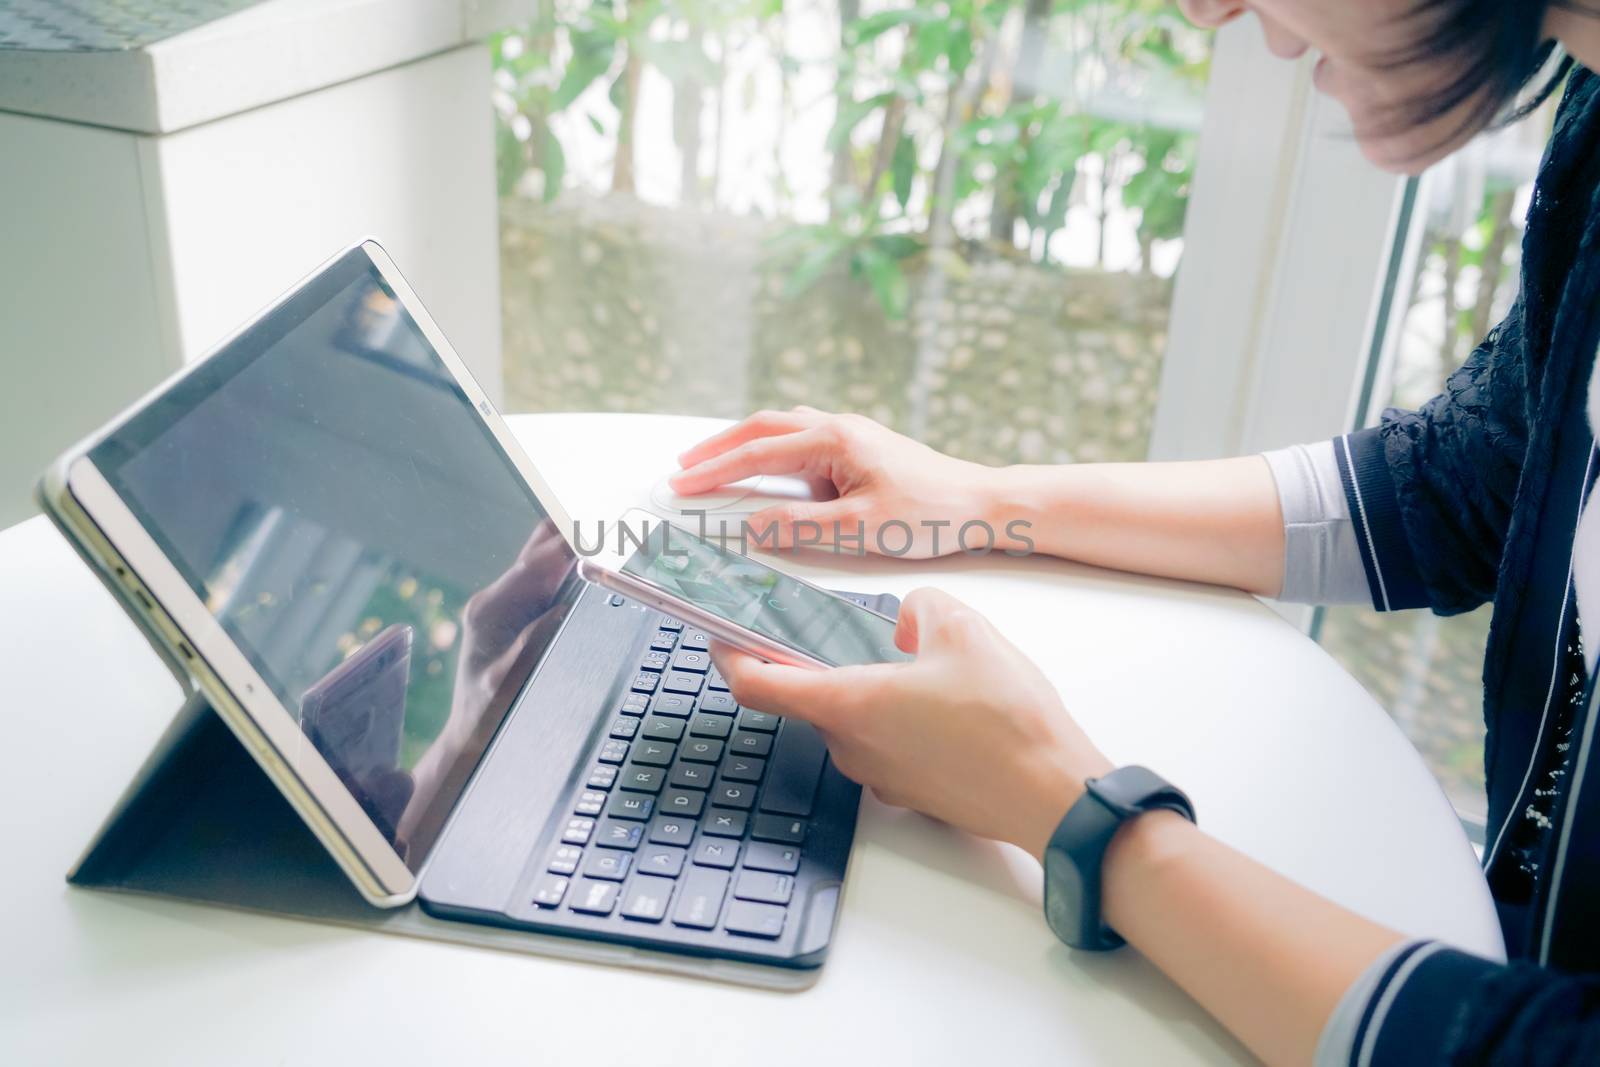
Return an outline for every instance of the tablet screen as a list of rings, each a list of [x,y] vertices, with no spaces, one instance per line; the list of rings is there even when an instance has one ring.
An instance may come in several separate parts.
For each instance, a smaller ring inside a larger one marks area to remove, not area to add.
[[[416,871],[511,703],[552,639],[578,590],[573,554],[424,335],[362,251],[349,254],[99,445],[90,457],[299,723],[301,729],[411,868]]]

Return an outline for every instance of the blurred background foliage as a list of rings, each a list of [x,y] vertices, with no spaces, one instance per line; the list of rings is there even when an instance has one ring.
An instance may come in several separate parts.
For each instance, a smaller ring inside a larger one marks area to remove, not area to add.
[[[634,194],[639,163],[639,120],[650,84],[670,86],[673,140],[680,157],[679,204],[717,207],[725,176],[721,141],[732,112],[764,108],[779,130],[813,108],[832,111],[824,144],[830,163],[820,217],[807,218],[782,185],[788,168],[777,162],[769,214],[789,224],[770,246],[771,259],[785,271],[787,295],[802,294],[831,269],[865,281],[888,318],[904,318],[910,299],[909,263],[932,255],[945,267],[971,257],[958,246],[979,241],[1047,265],[1073,199],[1094,201],[1101,230],[1093,266],[1104,266],[1106,215],[1115,201],[1132,214],[1141,253],[1135,269],[1153,271],[1156,244],[1181,239],[1194,160],[1197,108],[1175,126],[1128,104],[1147,90],[1198,100],[1209,70],[1209,41],[1163,0],[921,0],[902,6],[871,7],[860,0],[840,0],[831,48],[809,39],[792,48],[796,23],[783,0],[552,0],[534,23],[494,39],[501,193],[522,191],[549,202],[583,181],[572,173],[559,117],[575,117],[610,145],[609,192]],[[777,94],[760,94],[728,64],[729,55],[755,39],[764,43],[782,83]],[[831,86],[826,94],[806,93],[820,67]],[[650,68],[665,78],[651,84],[642,75]]]

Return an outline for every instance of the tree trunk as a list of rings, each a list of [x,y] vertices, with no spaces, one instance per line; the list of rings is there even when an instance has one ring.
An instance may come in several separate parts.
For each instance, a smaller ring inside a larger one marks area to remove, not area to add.
[[[864,203],[870,205],[876,202],[879,195],[878,187],[891,162],[902,131],[906,110],[905,100],[897,95],[886,109],[878,146],[875,152],[871,173],[864,189]]]
[[[1496,292],[1504,272],[1504,255],[1514,229],[1510,216],[1515,194],[1514,190],[1508,189],[1493,195],[1490,204],[1492,225],[1490,234],[1484,248],[1472,324],[1473,335],[1469,342],[1475,344],[1486,335],[1491,326]]]
[[[1459,237],[1451,237],[1444,242],[1446,246],[1442,297],[1443,317],[1442,335],[1438,357],[1441,371],[1446,374],[1454,370],[1458,363],[1457,355],[1457,318],[1456,285],[1459,278],[1462,244]]]
[[[828,199],[829,215],[833,215],[838,193],[852,185],[851,146],[848,137],[834,150],[831,168],[831,178]],[[847,46],[846,37],[848,29],[860,16],[860,0],[839,0],[839,39],[841,55]],[[836,114],[842,113],[852,102],[851,87],[841,74],[836,83]]]
[[[697,78],[688,75],[674,87],[673,114],[674,138],[680,150],[680,203],[687,207],[698,207],[700,202],[700,180],[699,163],[701,151],[701,119],[703,107],[703,87]],[[691,21],[686,41],[693,49],[703,52],[704,40],[703,29],[697,24]]]
[[[1010,97],[1005,106],[1016,100],[1031,101],[1038,95],[1045,40],[1054,0],[1027,0],[1023,15],[1016,61],[1011,82]],[[994,201],[991,211],[990,235],[992,240],[1008,245],[1014,245],[1017,216],[1021,207],[1021,194],[1018,170],[1014,167],[1000,167],[996,175]],[[1019,139],[1020,148],[1025,154],[1030,137],[1025,129]]]
[[[717,86],[713,169],[712,182],[712,204],[721,205],[721,185],[725,144],[728,88],[727,73],[727,57],[731,49],[727,32],[718,37]]]
[[[623,42],[626,58],[623,74],[624,82],[612,179],[612,192],[633,195],[635,190],[634,146],[638,91],[642,70],[642,63],[635,49]]]

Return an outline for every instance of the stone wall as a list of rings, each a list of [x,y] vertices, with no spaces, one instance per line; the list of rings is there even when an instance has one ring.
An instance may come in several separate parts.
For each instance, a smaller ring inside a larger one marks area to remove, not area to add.
[[[516,197],[502,201],[502,282],[507,403],[510,410],[658,411],[736,417],[756,408],[808,405],[868,414],[955,454],[990,463],[1142,458],[1146,449],[1164,345],[1170,282],[1153,277],[1047,268],[1008,256],[970,250],[958,267],[930,280],[923,258],[906,261],[913,302],[905,321],[888,321],[864,280],[831,273],[799,297],[784,296],[785,274],[769,262],[768,244],[781,227],[765,220],[654,207],[626,197],[569,195],[548,206]]]

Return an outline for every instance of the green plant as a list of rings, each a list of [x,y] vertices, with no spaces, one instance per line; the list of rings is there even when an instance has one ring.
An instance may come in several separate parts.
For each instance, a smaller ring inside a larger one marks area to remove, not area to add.
[[[783,87],[777,120],[781,129],[791,107],[832,106],[832,120],[823,147],[832,157],[826,224],[798,224],[774,247],[774,260],[792,273],[785,291],[804,292],[827,270],[844,270],[869,282],[886,316],[904,315],[909,299],[905,262],[921,252],[944,257],[957,236],[972,240],[971,222],[956,236],[955,218],[987,218],[983,235],[999,249],[1020,247],[1042,265],[1051,262],[1051,238],[1064,227],[1074,203],[1099,204],[1102,250],[1108,204],[1137,210],[1142,269],[1150,270],[1154,244],[1181,237],[1194,158],[1194,133],[1126,119],[1103,105],[1107,92],[1166,86],[1192,95],[1206,77],[1209,49],[1168,0],[889,0],[890,5],[865,9],[861,0],[840,0],[838,50],[827,60],[789,54],[783,0],[550,0],[536,22],[493,42],[500,97],[501,192],[508,195],[531,170],[542,174],[544,199],[555,198],[568,180],[565,149],[552,129],[552,119],[583,108],[583,120],[615,145],[610,190],[633,192],[634,134],[643,68],[657,68],[672,86],[673,140],[679,152],[683,204],[715,203],[721,186],[722,130],[739,88],[728,84],[728,54],[748,40],[768,42]],[[819,62],[832,74],[832,92],[820,100],[800,101],[790,85],[817,72]],[[707,94],[715,104],[713,174],[703,176],[701,142]],[[1086,165],[1101,187],[1084,187]],[[588,89],[606,83],[605,104]],[[780,167],[778,202],[789,193]]]

